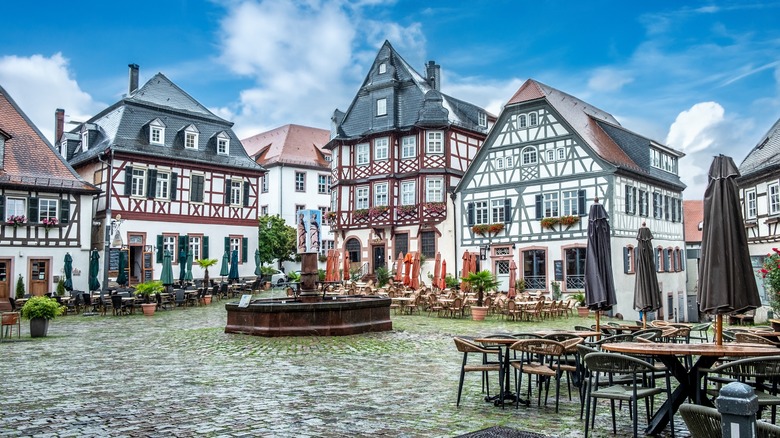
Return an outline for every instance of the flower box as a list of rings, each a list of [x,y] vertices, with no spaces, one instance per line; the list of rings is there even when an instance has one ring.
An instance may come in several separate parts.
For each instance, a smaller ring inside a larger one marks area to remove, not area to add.
[[[559,222],[560,224],[568,227],[577,223],[581,220],[579,216],[566,215],[568,216],[564,216],[560,217]]]
[[[493,224],[479,224],[472,226],[472,231],[476,234],[484,235],[489,234],[496,234],[504,230],[504,223],[495,223]]]
[[[375,207],[371,207],[368,211],[368,216],[372,219],[376,218],[388,211],[388,207],[386,206],[377,206]]]
[[[7,224],[16,227],[20,226],[25,224],[27,220],[25,216],[23,215],[13,215],[9,217],[8,217],[6,221]]]
[[[396,211],[398,214],[405,215],[415,213],[417,212],[418,205],[402,205],[396,207]]]
[[[361,220],[365,219],[369,217],[369,210],[367,209],[358,209],[353,212],[353,220]]]
[[[559,222],[560,224],[560,219],[556,217],[546,217],[542,219],[541,219],[540,223],[542,227],[543,228],[552,230]]]
[[[441,214],[445,213],[447,208],[445,202],[429,202],[423,204],[425,211],[429,213],[437,214]]]

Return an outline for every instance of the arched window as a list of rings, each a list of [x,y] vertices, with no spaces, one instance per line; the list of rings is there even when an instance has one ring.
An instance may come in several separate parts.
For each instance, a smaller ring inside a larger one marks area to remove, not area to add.
[[[533,112],[531,113],[529,113],[529,125],[532,126],[536,126],[537,124],[537,114]]]
[[[522,164],[526,165],[537,164],[537,151],[535,147],[531,146],[523,149],[522,152]]]
[[[527,120],[526,115],[522,114],[518,116],[518,126],[521,128],[523,128],[527,126]]]
[[[349,256],[350,262],[354,263],[361,261],[361,245],[358,239],[352,238],[347,240],[345,244],[345,248]]]

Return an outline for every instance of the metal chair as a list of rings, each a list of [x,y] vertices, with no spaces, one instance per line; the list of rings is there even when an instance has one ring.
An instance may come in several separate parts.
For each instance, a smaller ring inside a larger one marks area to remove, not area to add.
[[[546,381],[545,390],[545,406],[549,392],[550,379],[556,379],[555,395],[556,399],[556,414],[559,408],[559,400],[560,378],[562,373],[561,366],[561,358],[564,354],[566,347],[560,342],[544,339],[526,339],[518,341],[510,346],[510,350],[520,353],[520,359],[510,360],[510,366],[515,369],[515,390],[518,395],[516,407],[519,407],[519,397],[523,374],[528,374],[528,400],[531,396],[531,376],[537,376],[538,391],[538,404],[541,405],[541,394],[542,386]]]
[[[736,360],[708,369],[700,370],[706,374],[705,386],[709,380],[718,385],[728,381],[738,381],[749,385],[753,387],[758,400],[759,409],[759,418],[762,409],[771,406],[771,423],[775,423],[777,406],[780,405],[780,366],[780,355],[772,356],[758,357]],[[706,392],[713,397],[718,397],[718,389],[711,389]]]
[[[693,404],[684,404],[680,406],[679,411],[688,428],[692,438],[708,438],[721,436],[722,430],[722,419],[720,414],[717,409]],[[780,438],[780,427],[763,421],[756,421],[756,438]]]
[[[495,371],[499,373],[499,391],[503,391],[503,375],[501,365],[503,362],[503,357],[501,349],[486,348],[463,338],[455,337],[454,340],[457,350],[463,353],[463,358],[460,373],[458,392],[456,406],[459,406],[464,381],[465,373],[472,372],[480,372],[487,381],[487,396],[490,398],[488,372]],[[481,363],[477,364],[468,364],[468,353],[477,353],[482,355]],[[484,358],[497,355],[498,361],[488,361]]]
[[[690,330],[689,339],[701,341],[705,342],[709,342],[709,330],[712,325],[713,324],[710,322],[693,325]]]
[[[16,328],[17,334],[17,338],[20,338],[21,322],[21,316],[20,312],[0,312],[0,342],[4,337],[12,338],[14,326]]]

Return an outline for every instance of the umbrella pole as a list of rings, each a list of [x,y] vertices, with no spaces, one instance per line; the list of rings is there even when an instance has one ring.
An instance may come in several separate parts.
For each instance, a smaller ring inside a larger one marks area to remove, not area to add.
[[[596,310],[595,312],[596,324],[596,331],[600,333],[600,310]]]
[[[721,314],[717,314],[719,315],[716,315],[716,331],[715,335],[716,341],[716,345],[722,345],[722,328],[723,318]]]
[[[642,319],[643,325],[643,329],[646,329],[647,327],[647,322],[646,317],[647,319],[646,312],[643,312]]]

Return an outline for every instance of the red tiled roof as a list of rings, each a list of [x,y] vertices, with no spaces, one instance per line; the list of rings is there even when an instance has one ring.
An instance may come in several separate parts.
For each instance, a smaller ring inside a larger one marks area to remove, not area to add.
[[[6,90],[0,87],[0,129],[12,137],[5,141],[3,163],[0,172],[0,184],[8,186],[18,185],[26,187],[35,186],[43,188],[74,190],[99,191],[96,187],[84,181],[61,157],[32,123],[8,94]]]
[[[700,243],[702,240],[702,232],[698,225],[703,221],[703,200],[683,200],[684,228],[684,235],[686,243]]]
[[[330,139],[330,134],[328,130],[292,124],[288,124],[272,130],[241,140],[243,146],[248,154],[263,166],[278,164],[321,167],[330,167],[330,163],[324,157],[329,156],[331,152],[323,149]]]

